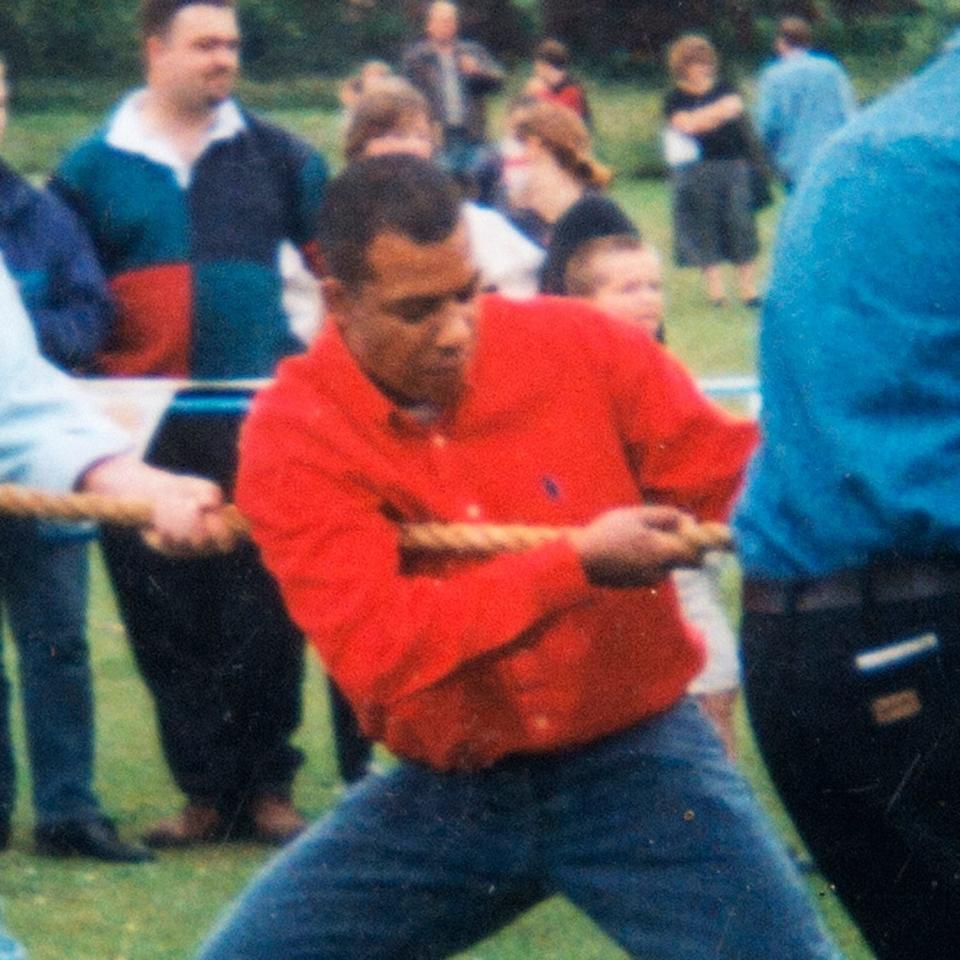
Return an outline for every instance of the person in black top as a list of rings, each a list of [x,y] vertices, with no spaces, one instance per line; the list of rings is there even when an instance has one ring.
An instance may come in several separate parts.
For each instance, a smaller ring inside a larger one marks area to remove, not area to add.
[[[696,266],[702,270],[707,296],[714,305],[723,305],[727,299],[721,265],[725,260],[735,265],[740,298],[747,306],[759,306],[754,265],[758,247],[750,185],[750,142],[743,101],[731,85],[718,78],[718,57],[710,41],[699,35],[683,35],[669,48],[668,63],[676,85],[665,97],[667,159],[672,168],[675,258],[678,266]]]
[[[534,213],[542,223],[540,240],[548,252],[541,271],[540,288],[542,293],[565,294],[564,276],[567,262],[574,251],[587,239],[611,234],[636,233],[636,228],[623,211],[601,191],[611,179],[611,172],[593,157],[589,133],[581,118],[568,108],[544,101],[523,101],[508,116],[509,135],[502,145],[504,182],[510,207]]]

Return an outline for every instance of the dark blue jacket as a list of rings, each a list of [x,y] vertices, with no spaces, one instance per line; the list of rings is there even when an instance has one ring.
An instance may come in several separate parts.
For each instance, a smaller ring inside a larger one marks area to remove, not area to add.
[[[96,352],[101,349],[112,326],[112,309],[109,291],[87,235],[72,212],[58,199],[47,191],[38,190],[0,161],[0,252],[17,283],[44,353],[51,361],[69,370],[82,371],[88,368]]]

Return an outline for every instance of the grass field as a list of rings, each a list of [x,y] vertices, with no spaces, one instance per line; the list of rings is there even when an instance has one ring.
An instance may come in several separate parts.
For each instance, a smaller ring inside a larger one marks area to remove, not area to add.
[[[222,908],[269,853],[261,848],[237,844],[162,855],[156,863],[139,867],[107,866],[87,861],[51,861],[31,855],[31,815],[27,778],[23,767],[11,850],[4,855],[0,894],[6,903],[9,925],[26,942],[33,960],[166,960],[188,957]],[[182,802],[165,771],[154,730],[152,705],[133,667],[101,567],[96,563],[90,625],[98,708],[98,787],[108,810],[118,818],[124,836],[134,836]],[[756,315],[738,307],[721,310],[704,308],[697,274],[668,268],[668,341],[697,374],[747,372],[753,370]],[[553,899],[466,955],[477,960],[611,960],[624,955],[568,904]],[[296,801],[311,818],[321,815],[336,799],[338,786],[333,766],[324,689],[318,669],[312,662],[305,689],[305,720],[297,739],[309,758],[297,783]],[[607,160],[629,173],[637,159],[636,138],[647,140],[657,124],[655,96],[617,87],[595,99],[601,151]],[[66,145],[92,127],[99,117],[80,112],[13,117],[5,156],[18,168],[38,175],[50,169]],[[652,241],[668,253],[670,245],[669,195],[663,182],[624,177],[617,179],[612,190]],[[337,154],[338,119],[331,111],[279,110],[273,116],[320,146],[331,157]],[[813,877],[810,887],[850,959],[870,958],[821,878]],[[751,747],[743,722],[743,764],[762,797],[789,835]],[[778,211],[765,211],[761,223],[765,251],[769,250]],[[14,657],[6,650],[8,676],[15,673]],[[24,756],[18,720],[19,758]]]

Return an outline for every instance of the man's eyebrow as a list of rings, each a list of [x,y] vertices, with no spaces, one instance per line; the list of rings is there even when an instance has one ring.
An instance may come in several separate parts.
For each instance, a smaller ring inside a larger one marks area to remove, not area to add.
[[[429,312],[430,308],[438,305],[447,299],[471,296],[479,286],[480,276],[479,271],[473,273],[463,285],[455,289],[434,294],[417,295],[399,298],[389,302],[385,305],[391,312],[406,313]]]
[[[388,308],[391,312],[402,313],[408,313],[429,312],[430,308],[437,305],[446,299],[446,295],[423,295],[400,298],[387,304]]]

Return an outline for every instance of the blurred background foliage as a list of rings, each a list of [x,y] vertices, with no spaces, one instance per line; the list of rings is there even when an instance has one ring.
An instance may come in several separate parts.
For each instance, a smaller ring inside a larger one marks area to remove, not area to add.
[[[819,46],[841,57],[851,73],[861,102],[866,102],[926,61],[960,20],[960,0],[563,0],[462,0],[463,35],[485,41],[511,67],[505,92],[493,100],[494,131],[512,94],[520,90],[529,70],[529,53],[537,39],[550,33],[566,40],[577,57],[576,69],[586,84],[594,111],[596,149],[624,178],[660,177],[664,172],[659,140],[662,95],[668,84],[662,59],[666,45],[685,29],[708,32],[721,50],[725,71],[751,102],[757,68],[768,57],[777,18],[788,13],[801,13],[814,21]],[[89,130],[141,72],[135,22],[136,0],[0,0],[0,50],[9,62],[15,123],[3,153],[18,170],[39,177],[47,172],[70,142]],[[328,156],[339,157],[338,90],[342,78],[370,56],[396,62],[404,45],[419,34],[425,0],[238,0],[244,36],[245,70],[239,93],[250,107],[282,114],[295,128],[304,123]]]
[[[814,21],[821,44],[838,55],[901,57],[906,71],[925,59],[960,15],[960,0],[590,0],[465,0],[460,4],[464,34],[486,43],[509,63],[525,57],[538,37],[550,34],[565,40],[576,53],[581,69],[604,79],[628,79],[661,72],[663,49],[681,31],[696,29],[710,33],[728,61],[750,69],[767,56],[776,18],[787,13],[800,13]],[[405,43],[418,35],[424,0],[239,0],[245,43],[245,65],[251,79],[263,81],[313,75],[342,75],[360,60],[375,56],[394,61]],[[135,0],[4,0],[0,5],[0,46],[17,78],[46,80],[54,97],[70,80],[96,78],[125,84],[138,74],[139,56],[135,35]],[[31,97],[42,97],[42,88],[30,85]]]

